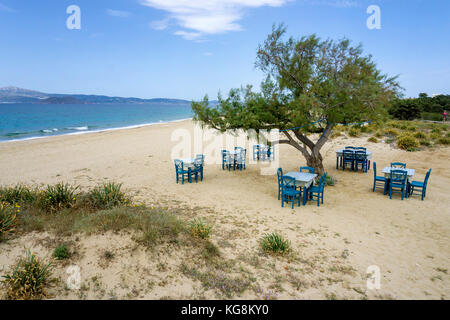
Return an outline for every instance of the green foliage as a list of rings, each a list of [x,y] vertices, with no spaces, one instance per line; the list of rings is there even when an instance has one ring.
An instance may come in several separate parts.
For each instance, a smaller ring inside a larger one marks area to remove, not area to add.
[[[351,127],[348,132],[349,136],[352,137],[359,137],[361,132],[359,128],[355,127]]]
[[[425,138],[426,139],[420,139],[419,142],[421,146],[424,146],[428,147],[432,145],[430,141],[431,140],[429,140]]]
[[[20,184],[15,185],[17,186],[11,187],[0,187],[0,202],[6,202],[10,204],[21,203],[31,203],[36,199],[37,195],[36,191],[31,189],[27,186]]]
[[[417,132],[416,132],[413,136],[418,139],[426,139],[427,137],[427,136],[424,132],[420,131],[419,131]]]
[[[262,249],[267,252],[278,253],[282,253],[280,254],[287,253],[290,249],[290,242],[286,239],[285,239],[280,235],[276,233],[272,233],[270,234],[265,234],[260,241]]]
[[[419,145],[419,143],[415,137],[405,135],[398,138],[397,142],[397,146],[402,149],[408,151],[414,151],[418,149]]]
[[[14,206],[6,202],[0,202],[0,242],[6,235],[6,234],[10,233],[15,230],[17,219],[17,215],[20,211],[20,207]]]
[[[390,115],[397,119],[406,120],[412,120],[420,118],[421,114],[421,110],[420,106],[415,99],[400,99],[395,101],[389,110]]]
[[[436,121],[442,121],[443,117],[441,113],[434,113],[426,112],[422,112],[421,117],[421,118],[425,120]]]
[[[40,299],[46,296],[46,292],[45,287],[47,284],[51,275],[51,270],[50,268],[51,264],[45,264],[37,257],[29,251],[28,251],[25,258],[20,258],[14,269],[13,269],[11,274],[2,277],[5,279],[2,281],[6,287],[7,292],[7,296],[9,299],[20,300]]]
[[[386,134],[384,135],[396,137],[400,135],[400,132],[398,130],[390,128],[389,128],[387,129],[386,129],[384,133]]]
[[[384,136],[384,132],[380,130],[378,130],[375,134],[374,136],[377,138],[382,138]]]
[[[77,197],[77,192],[78,186],[75,187],[68,184],[59,183],[53,186],[49,185],[47,187],[43,192],[40,202],[41,208],[49,212],[53,212],[61,210],[65,208],[71,208],[75,204]]]
[[[450,143],[450,138],[446,137],[442,137],[438,139],[437,142],[438,144],[445,145],[449,145]]]
[[[200,219],[195,219],[190,223],[189,228],[192,234],[196,237],[198,237],[202,239],[205,239],[209,237],[212,229],[212,226],[207,224]]]
[[[375,137],[373,136],[369,138],[368,141],[374,143],[378,143],[378,139]]]
[[[334,179],[332,176],[328,175],[326,176],[325,185],[328,186],[334,186],[336,183],[335,177]]]
[[[126,205],[130,203],[130,200],[126,197],[125,193],[121,191],[122,184],[112,183],[106,183],[101,186],[99,186],[90,191],[87,196],[87,200],[90,206],[96,209],[109,209],[118,206]]]
[[[58,260],[62,260],[66,259],[70,257],[70,253],[68,248],[64,243],[56,248],[55,249],[53,253],[54,258]]]

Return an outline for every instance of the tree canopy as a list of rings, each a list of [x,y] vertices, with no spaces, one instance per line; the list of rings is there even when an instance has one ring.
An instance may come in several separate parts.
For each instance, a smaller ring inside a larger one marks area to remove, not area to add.
[[[319,151],[328,139],[334,126],[338,123],[348,123],[371,120],[386,114],[386,107],[394,96],[398,95],[399,86],[395,77],[389,77],[378,70],[370,55],[364,56],[361,45],[353,46],[348,39],[336,41],[328,39],[323,41],[315,35],[305,36],[298,39],[291,37],[285,40],[286,29],[284,25],[274,26],[271,33],[257,51],[256,67],[266,73],[266,78],[261,85],[261,90],[257,92],[250,86],[238,89],[232,89],[226,99],[219,95],[218,107],[210,107],[206,96],[202,102],[193,102],[194,119],[204,124],[221,131],[241,129],[269,130],[274,129],[283,130],[284,138],[273,142],[290,144],[299,150],[307,160],[308,165],[315,167],[319,173],[323,173],[322,157]],[[308,135],[317,120],[322,132],[317,141],[313,141]]]

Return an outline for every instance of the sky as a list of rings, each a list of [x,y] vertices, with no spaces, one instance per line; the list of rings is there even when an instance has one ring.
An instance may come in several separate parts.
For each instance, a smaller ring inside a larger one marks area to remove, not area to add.
[[[397,75],[406,97],[413,97],[422,92],[433,94],[450,94],[450,0],[94,0],[0,0],[0,87],[14,86],[51,93],[88,94],[146,98],[172,98],[199,100],[206,94],[213,100],[219,91],[225,94],[232,88],[250,84],[258,88],[264,76],[255,66],[257,48],[271,31],[273,24],[284,23],[288,29],[288,36],[298,37],[314,34],[322,38],[340,39],[347,38],[356,44],[361,43],[366,54],[371,54],[382,72],[392,76]],[[380,8],[380,29],[368,29],[367,21],[373,12],[366,13],[371,4]],[[74,11],[66,12],[71,4],[80,8],[80,29],[69,29],[67,23]]]

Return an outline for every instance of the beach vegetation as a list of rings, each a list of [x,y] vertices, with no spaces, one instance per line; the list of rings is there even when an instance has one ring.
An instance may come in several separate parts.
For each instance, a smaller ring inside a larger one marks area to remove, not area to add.
[[[28,249],[26,256],[20,258],[10,273],[4,276],[2,282],[6,289],[6,294],[8,299],[19,300],[30,300],[41,299],[47,296],[46,288],[49,283],[51,272],[51,263],[45,263],[40,258],[33,254]]]
[[[399,137],[397,141],[397,146],[401,149],[408,151],[416,151],[419,147],[420,146],[419,141],[415,138],[411,136],[407,135],[405,135],[400,137]]]
[[[131,201],[121,189],[122,188],[122,184],[111,182],[96,187],[88,192],[85,198],[86,203],[90,205],[93,209],[110,209],[114,207],[125,205],[129,204]]]
[[[14,206],[6,202],[0,202],[0,241],[9,233],[14,231],[17,221],[17,214],[20,213],[20,206],[16,204]]]
[[[209,237],[212,229],[212,226],[206,223],[201,219],[196,219],[192,221],[191,221],[189,225],[189,228],[192,234],[196,237],[203,239],[205,239]]]
[[[54,249],[53,256],[53,257],[58,260],[62,260],[67,259],[70,257],[70,252],[67,246],[68,245],[63,244]]]
[[[378,143],[378,139],[374,136],[368,138],[368,142],[377,143]]]
[[[266,234],[262,237],[260,241],[261,247],[263,251],[277,254],[282,254],[286,253],[291,250],[290,249],[290,241],[284,238],[284,237],[277,233],[273,232],[274,233]]]
[[[40,199],[40,205],[43,210],[50,212],[54,212],[59,211],[63,209],[73,207],[76,202],[78,194],[77,191],[79,187],[75,186],[65,183],[59,183],[55,185],[48,185],[42,192]]]

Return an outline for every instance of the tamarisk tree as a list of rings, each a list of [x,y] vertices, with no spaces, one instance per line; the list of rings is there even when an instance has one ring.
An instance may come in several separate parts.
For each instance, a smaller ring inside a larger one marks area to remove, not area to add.
[[[224,98],[219,94],[217,106],[210,106],[207,95],[202,101],[192,103],[194,119],[204,125],[222,131],[242,129],[246,130],[253,129],[257,131],[279,129],[282,133],[279,141],[271,141],[272,144],[288,144],[299,150],[306,160],[308,166],[314,167],[319,174],[324,173],[323,158],[320,152],[323,146],[329,139],[334,127],[340,123],[350,123],[374,120],[386,114],[386,108],[391,100],[397,96],[400,88],[395,77],[389,77],[378,70],[370,55],[364,57],[361,45],[352,46],[350,41],[346,39],[337,41],[320,39],[314,35],[296,39],[292,37],[285,39],[286,28],[282,25],[272,27],[272,32],[258,49],[256,66],[266,74],[266,79],[262,82],[260,92],[254,92],[251,86],[230,90],[228,97]]]

